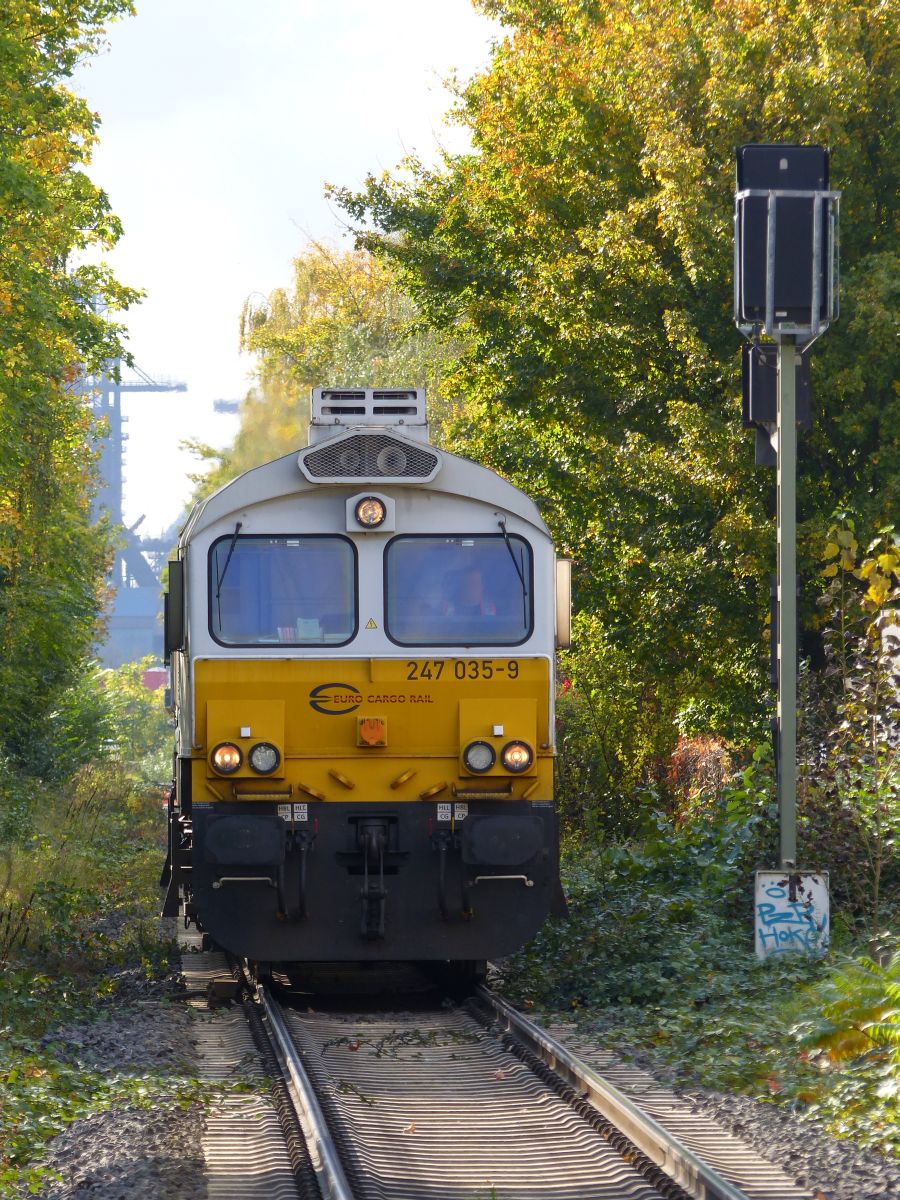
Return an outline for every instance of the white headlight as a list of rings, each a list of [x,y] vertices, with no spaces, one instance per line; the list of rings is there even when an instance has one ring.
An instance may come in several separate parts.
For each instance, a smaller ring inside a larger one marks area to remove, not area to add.
[[[262,742],[253,746],[249,753],[248,758],[250,767],[259,774],[270,774],[277,768],[280,762],[280,754],[277,748],[270,743]]]
[[[493,747],[489,743],[482,741],[474,741],[466,746],[463,752],[463,761],[468,770],[477,773],[482,773],[490,769],[496,761],[496,754]]]

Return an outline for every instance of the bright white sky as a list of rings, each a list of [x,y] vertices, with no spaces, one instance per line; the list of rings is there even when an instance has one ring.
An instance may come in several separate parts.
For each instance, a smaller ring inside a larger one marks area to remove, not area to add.
[[[124,512],[129,524],[145,513],[141,533],[156,536],[179,517],[190,490],[186,472],[198,470],[197,460],[177,448],[187,436],[220,446],[231,442],[237,419],[212,413],[215,398],[239,399],[246,393],[252,361],[238,353],[238,319],[245,298],[290,283],[290,263],[309,238],[338,241],[342,222],[323,197],[324,182],[355,186],[369,173],[393,168],[411,150],[433,160],[439,144],[454,150],[466,146],[464,131],[442,124],[452,99],[441,82],[455,70],[464,79],[485,65],[500,28],[472,9],[470,0],[157,0],[138,0],[138,15],[111,26],[109,50],[80,69],[74,84],[103,119],[90,175],[105,189],[126,230],[109,260],[121,281],[146,290],[146,300],[126,315],[134,360],[150,376],[187,382],[188,393],[148,393],[124,397],[128,434]]]

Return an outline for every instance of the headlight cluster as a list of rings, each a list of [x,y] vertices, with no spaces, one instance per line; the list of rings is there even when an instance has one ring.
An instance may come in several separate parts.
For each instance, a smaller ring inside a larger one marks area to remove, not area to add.
[[[529,770],[534,760],[534,751],[525,741],[514,740],[507,743],[500,752],[500,764],[508,771],[514,774],[519,774]],[[468,744],[463,751],[463,762],[467,769],[474,773],[481,774],[491,769],[497,761],[497,753],[487,741],[477,740]]]
[[[243,754],[239,746],[230,742],[222,742],[215,746],[210,755],[210,763],[216,772],[223,775],[233,775],[243,764]],[[280,753],[275,746],[267,742],[258,742],[248,752],[248,764],[252,770],[261,775],[271,775],[280,765]]]

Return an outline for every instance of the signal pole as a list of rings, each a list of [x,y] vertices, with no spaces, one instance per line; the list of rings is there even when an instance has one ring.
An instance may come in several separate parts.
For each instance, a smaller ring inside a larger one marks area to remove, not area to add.
[[[778,698],[777,702],[778,736],[778,787],[781,865],[786,870],[794,871],[797,861],[796,825],[797,673],[798,648],[797,641],[796,496],[797,425],[796,420],[796,365],[794,336],[785,335],[778,348],[777,450],[777,569],[778,591]]]
[[[798,342],[801,356],[838,315],[835,291],[839,193],[828,189],[828,153],[818,146],[750,144],[738,148],[734,224],[734,318],[752,348],[745,356],[744,423],[757,426],[757,463],[774,464],[765,436],[774,434],[777,475],[777,669],[776,774],[779,818],[780,871],[756,871],[755,941],[759,958],[800,950],[820,952],[829,944],[828,872],[798,869],[797,830],[797,683],[798,643],[796,525]],[[762,367],[774,347],[777,367],[774,423]]]

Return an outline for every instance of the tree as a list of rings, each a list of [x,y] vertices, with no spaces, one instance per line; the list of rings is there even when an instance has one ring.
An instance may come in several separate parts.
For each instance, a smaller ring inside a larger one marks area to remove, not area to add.
[[[89,412],[72,386],[80,364],[90,370],[123,353],[119,328],[99,316],[96,307],[125,308],[137,294],[117,284],[104,265],[72,265],[72,258],[91,246],[109,247],[121,232],[104,193],[91,182],[82,168],[89,160],[99,119],[65,84],[79,58],[99,47],[105,22],[131,10],[129,0],[6,0],[0,36],[0,273],[0,569],[0,753],[28,766],[42,760],[55,694],[75,678],[95,635],[107,549],[106,531],[93,524],[89,507],[93,486],[94,444]]]
[[[842,321],[814,353],[815,427],[803,450],[800,479],[801,552],[807,571],[836,506],[854,507],[868,527],[883,525],[900,498],[900,402],[892,390],[897,361],[890,316],[896,280],[896,0],[712,3],[707,0],[542,0],[482,0],[510,31],[489,67],[458,94],[457,116],[471,131],[474,149],[432,169],[411,158],[400,175],[371,176],[359,193],[337,188],[337,198],[359,227],[358,243],[393,266],[428,322],[459,337],[465,349],[449,381],[469,404],[460,434],[472,451],[542,498],[545,515],[559,540],[577,556],[580,603],[627,647],[633,667],[682,697],[674,725],[689,733],[694,720],[732,736],[763,716],[762,632],[773,553],[771,477],[754,471],[738,423],[739,355],[731,314],[733,147],[745,141],[819,141],[831,148],[835,187],[844,187]]]
[[[309,390],[314,386],[427,386],[431,416],[439,429],[451,410],[442,382],[456,351],[452,341],[418,325],[416,307],[395,282],[392,270],[365,251],[339,251],[314,242],[293,261],[293,289],[276,289],[262,304],[246,303],[241,318],[241,347],[256,354],[257,382],[243,403],[240,429],[232,447],[220,452],[196,442],[190,447],[202,458],[215,464],[209,473],[195,476],[199,495],[205,495],[238,474],[306,444]]]

